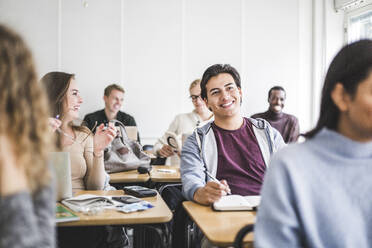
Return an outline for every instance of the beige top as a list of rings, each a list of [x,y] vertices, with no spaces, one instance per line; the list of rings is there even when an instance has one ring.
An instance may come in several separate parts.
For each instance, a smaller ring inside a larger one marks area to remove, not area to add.
[[[189,135],[191,135],[195,128],[202,126],[211,120],[211,118],[204,122],[199,115],[198,115],[195,110],[189,113],[180,114],[176,116],[168,128],[167,132],[171,132],[177,135],[177,142],[180,147],[182,147],[182,136],[185,135],[185,139]],[[168,135],[166,133],[159,139],[158,139],[154,146],[153,150],[155,154],[162,148],[163,144],[167,144],[167,139]],[[180,157],[176,154],[166,159],[166,165],[178,165],[179,167],[180,162]]]
[[[104,163],[103,156],[99,157],[93,156],[93,136],[91,135],[87,138],[87,133],[79,131],[75,131],[76,136],[76,140],[73,144],[63,147],[63,151],[70,153],[71,165],[72,191],[74,192],[82,190],[101,190],[104,188],[105,176]]]

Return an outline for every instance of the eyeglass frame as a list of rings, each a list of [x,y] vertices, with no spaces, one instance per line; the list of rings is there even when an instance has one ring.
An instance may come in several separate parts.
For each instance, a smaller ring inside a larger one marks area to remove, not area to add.
[[[202,101],[201,95],[190,95],[189,97],[193,102],[197,100],[199,97]]]

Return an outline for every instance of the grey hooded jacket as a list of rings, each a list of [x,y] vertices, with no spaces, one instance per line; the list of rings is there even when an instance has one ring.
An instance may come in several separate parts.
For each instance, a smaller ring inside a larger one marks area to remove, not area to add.
[[[216,139],[211,126],[211,121],[202,127],[195,129],[194,133],[190,136],[189,136],[182,149],[180,169],[184,195],[187,200],[193,200],[194,193],[199,187],[204,187],[209,178],[206,177],[205,168],[214,176],[217,174],[218,153]],[[285,144],[279,132],[266,121],[262,119],[257,119],[247,118],[251,123],[261,151],[266,166],[268,166],[271,155],[285,145]]]

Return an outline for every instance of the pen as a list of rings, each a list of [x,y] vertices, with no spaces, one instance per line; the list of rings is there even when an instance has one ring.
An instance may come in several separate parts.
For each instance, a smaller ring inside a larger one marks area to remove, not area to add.
[[[213,181],[219,183],[220,184],[222,183],[207,170],[205,168],[205,172],[209,178],[213,180]],[[227,194],[230,195],[231,193],[230,189],[228,189]]]

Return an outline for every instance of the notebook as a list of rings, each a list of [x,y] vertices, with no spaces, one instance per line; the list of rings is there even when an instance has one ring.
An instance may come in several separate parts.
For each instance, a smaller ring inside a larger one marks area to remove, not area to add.
[[[75,221],[79,220],[80,218],[69,210],[63,206],[59,205],[57,205],[56,208],[56,223],[66,222]]]
[[[259,196],[251,196],[231,195],[227,195],[222,197],[221,198],[221,199],[213,204],[212,206],[214,210],[219,211],[229,211],[248,210],[254,210],[259,205],[261,197]]]
[[[72,197],[71,169],[70,158],[70,157],[68,152],[52,152],[50,155],[49,159],[53,169],[56,186],[56,193],[57,201],[60,201],[66,198],[68,198]]]

